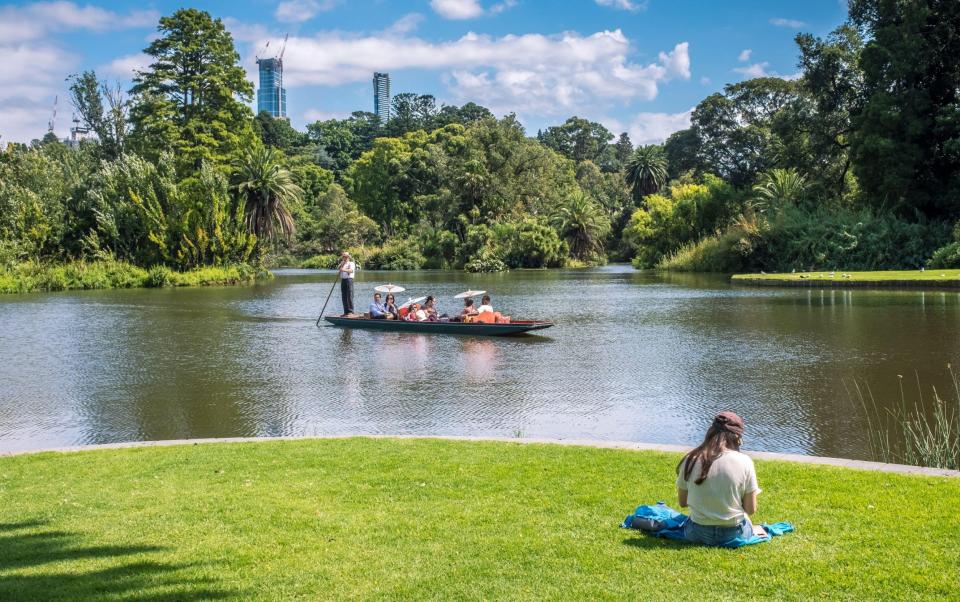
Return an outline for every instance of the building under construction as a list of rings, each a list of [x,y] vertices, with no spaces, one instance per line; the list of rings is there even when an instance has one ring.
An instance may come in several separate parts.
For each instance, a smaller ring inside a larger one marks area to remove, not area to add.
[[[268,58],[257,57],[257,64],[259,68],[259,87],[257,91],[257,112],[266,112],[275,118],[287,118],[286,103],[286,91],[283,85],[283,56],[287,40],[286,36],[280,51],[276,57]],[[264,50],[269,47],[269,42]]]

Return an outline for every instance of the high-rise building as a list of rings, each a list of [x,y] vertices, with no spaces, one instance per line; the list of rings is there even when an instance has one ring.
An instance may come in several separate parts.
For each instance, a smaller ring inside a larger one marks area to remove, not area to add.
[[[381,125],[386,123],[390,117],[390,104],[391,100],[390,89],[390,78],[388,73],[375,72],[373,78],[374,104],[374,112],[378,117]]]
[[[286,92],[283,86],[283,65],[282,56],[275,58],[258,59],[257,63],[259,67],[259,88],[257,92],[257,101],[258,113],[265,111],[275,118],[286,118]]]

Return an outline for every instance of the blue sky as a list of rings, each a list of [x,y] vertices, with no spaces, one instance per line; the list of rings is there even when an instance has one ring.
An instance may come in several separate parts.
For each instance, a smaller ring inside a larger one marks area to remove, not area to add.
[[[616,133],[628,131],[635,143],[658,141],[688,123],[690,108],[725,84],[764,74],[790,77],[796,73],[797,54],[793,38],[800,30],[823,36],[845,19],[845,0],[696,2],[677,0],[286,0],[196,2],[190,5],[222,18],[233,35],[244,65],[255,84],[255,55],[269,41],[274,50],[289,32],[285,61],[289,117],[296,128],[316,119],[347,116],[353,110],[372,110],[372,71],[390,72],[393,92],[431,93],[442,103],[459,104],[474,100],[500,115],[515,111],[530,133],[576,115],[599,121]],[[60,1],[0,3],[0,130],[0,141],[26,141],[44,135],[56,95],[60,95],[56,131],[62,137],[68,133],[71,113],[64,80],[71,73],[94,68],[99,75],[127,88],[132,70],[147,64],[142,52],[154,34],[158,17],[185,5],[179,2],[133,3],[112,1],[82,3]]]

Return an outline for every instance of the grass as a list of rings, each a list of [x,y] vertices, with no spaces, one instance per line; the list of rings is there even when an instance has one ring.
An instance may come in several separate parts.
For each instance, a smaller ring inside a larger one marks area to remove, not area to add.
[[[219,285],[249,283],[259,279],[272,277],[268,271],[245,264],[200,267],[189,271],[181,272],[162,266],[146,269],[124,262],[112,260],[88,261],[49,264],[28,262],[4,268],[0,266],[0,293],[16,293],[62,291],[67,290]]]
[[[732,276],[732,283],[769,284],[773,285],[780,284],[789,285],[819,283],[856,286],[860,284],[887,285],[891,286],[916,284],[921,285],[937,285],[960,286],[960,269],[930,269],[928,270],[875,271],[848,272],[836,271],[799,272],[795,273],[739,274]]]
[[[760,522],[790,520],[798,531],[759,546],[734,551],[696,547],[649,538],[616,526],[639,503],[674,499],[674,454],[509,443],[355,438],[351,439],[158,447],[0,458],[0,600],[147,599],[152,600],[247,599],[520,599],[622,600],[652,599],[925,599],[954,597],[960,572],[960,523],[955,518],[960,479],[901,475],[778,462],[757,462],[762,487]]]

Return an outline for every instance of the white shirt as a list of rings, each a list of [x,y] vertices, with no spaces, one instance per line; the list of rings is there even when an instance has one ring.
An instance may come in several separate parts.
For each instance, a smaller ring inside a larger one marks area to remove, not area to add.
[[[355,268],[356,270],[355,261],[349,260],[345,263],[344,263],[340,270],[342,277],[352,279],[355,277]]]
[[[484,305],[480,305],[477,309],[477,313],[492,312],[494,311],[491,305],[487,304],[482,304]]]
[[[747,455],[737,451],[727,450],[711,464],[707,477],[700,486],[695,483],[700,474],[700,461],[694,464],[689,480],[684,479],[684,464],[681,464],[676,483],[677,487],[688,492],[687,499],[690,517],[697,524],[708,526],[734,526],[747,517],[742,505],[744,496],[753,492],[760,492],[753,462]]]

